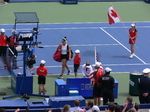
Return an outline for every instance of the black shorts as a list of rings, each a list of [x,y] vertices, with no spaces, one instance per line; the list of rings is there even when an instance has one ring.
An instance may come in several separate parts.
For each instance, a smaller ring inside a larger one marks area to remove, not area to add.
[[[44,76],[38,76],[38,84],[45,84],[46,82],[46,77]]]
[[[65,55],[62,54],[61,57],[61,59],[65,59],[68,60],[68,58],[67,54]]]
[[[101,87],[98,86],[97,83],[95,83],[93,89],[93,97],[101,97],[102,96],[101,93]]]
[[[33,64],[27,66],[30,68],[33,68]]]
[[[7,46],[0,46],[0,56],[6,56],[6,54]]]
[[[74,64],[74,72],[77,72],[78,67],[79,69],[79,64]]]

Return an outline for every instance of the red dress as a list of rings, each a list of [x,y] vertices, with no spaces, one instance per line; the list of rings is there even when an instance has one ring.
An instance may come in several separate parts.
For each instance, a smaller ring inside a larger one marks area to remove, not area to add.
[[[131,44],[131,43],[135,43],[136,42],[136,38],[133,38],[133,37],[136,37],[137,36],[137,30],[136,29],[129,29],[129,35],[130,35],[129,42]],[[133,39],[132,38],[133,38]]]

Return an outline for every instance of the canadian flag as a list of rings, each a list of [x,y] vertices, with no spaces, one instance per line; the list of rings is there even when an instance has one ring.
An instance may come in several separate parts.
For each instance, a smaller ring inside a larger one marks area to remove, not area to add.
[[[113,6],[110,6],[108,10],[108,16],[109,24],[120,22],[121,22],[121,19],[118,13]]]

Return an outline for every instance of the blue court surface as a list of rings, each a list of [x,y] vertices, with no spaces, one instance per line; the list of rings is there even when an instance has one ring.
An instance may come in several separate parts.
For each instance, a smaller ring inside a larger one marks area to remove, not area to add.
[[[35,68],[39,66],[40,60],[44,59],[46,62],[46,67],[48,68],[50,76],[51,75],[56,74],[60,74],[61,70],[61,63],[57,62],[53,60],[53,55],[56,50],[57,46],[61,43],[61,39],[65,36],[67,36],[68,40],[68,44],[70,45],[72,50],[74,51],[77,49],[79,49],[81,53],[80,53],[82,60],[81,65],[83,65],[87,61],[91,61],[91,65],[95,63],[94,51],[94,47],[96,47],[97,52],[104,67],[109,67],[113,69],[113,72],[124,72],[141,71],[145,68],[150,67],[150,58],[149,53],[150,55],[149,44],[150,40],[149,36],[150,28],[150,22],[138,22],[136,23],[136,27],[138,31],[138,35],[136,44],[135,45],[135,52],[136,56],[131,59],[129,58],[130,54],[130,47],[128,41],[128,31],[130,27],[131,23],[127,22],[129,23],[118,23],[110,25],[107,23],[69,23],[61,24],[63,23],[49,24],[39,24],[41,34],[38,35],[38,41],[43,43],[39,44],[45,48],[36,48],[37,62],[35,65]],[[33,27],[37,26],[33,24],[17,24],[17,30],[18,32],[23,31],[31,31]],[[13,25],[0,25],[0,28],[2,28],[6,29],[6,35],[9,36],[11,35],[11,31],[13,27]],[[73,61],[68,61],[68,64],[71,69],[73,74]],[[21,61],[17,61],[19,66],[23,66]],[[81,74],[81,69],[77,71]],[[22,58],[22,56],[21,56],[17,58]]]

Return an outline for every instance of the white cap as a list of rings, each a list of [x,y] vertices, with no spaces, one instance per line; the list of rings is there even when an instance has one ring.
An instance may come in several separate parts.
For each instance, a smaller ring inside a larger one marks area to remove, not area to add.
[[[106,67],[105,70],[107,72],[111,72],[113,70],[108,67]]]
[[[75,53],[80,53],[80,50],[76,49],[78,50],[75,50]]]
[[[98,67],[102,66],[102,63],[101,62],[97,62],[92,66]]]
[[[17,31],[16,30],[12,30],[12,33],[17,33]]]
[[[41,64],[45,64],[46,62],[47,61],[41,60]]]
[[[135,26],[135,23],[132,23],[131,26]]]
[[[149,68],[145,68],[143,71],[143,73],[150,73],[150,69]]]
[[[5,29],[1,29],[0,32],[5,32]]]
[[[92,108],[92,110],[97,110],[95,111],[100,112],[100,110],[98,106],[96,105],[95,104]]]

